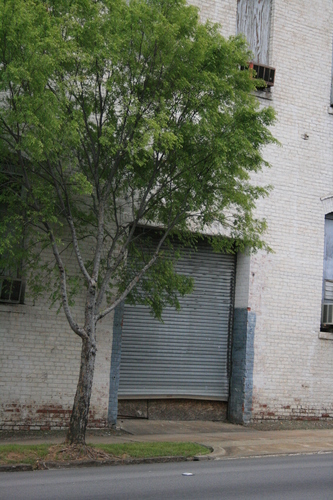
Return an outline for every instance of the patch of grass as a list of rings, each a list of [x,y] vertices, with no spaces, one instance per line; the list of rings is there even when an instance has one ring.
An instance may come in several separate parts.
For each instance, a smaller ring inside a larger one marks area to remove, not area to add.
[[[4,445],[0,445],[0,464],[15,464],[19,463],[26,464],[35,464],[38,459],[45,459],[49,452],[50,445],[48,444],[29,445],[11,444]]]
[[[168,456],[181,456],[188,457],[200,454],[204,455],[212,452],[206,447],[195,443],[187,442],[139,442],[137,443],[113,444],[107,444],[89,445],[95,448],[100,449],[112,456],[120,457],[124,458],[128,457],[137,458],[144,458]]]
[[[106,460],[110,458],[149,458],[154,457],[177,456],[191,457],[200,454],[207,454],[211,452],[207,447],[197,444],[189,442],[153,442],[139,443],[107,444],[100,444],[84,446],[79,446],[62,444],[58,445],[50,444],[29,445],[13,444],[0,445],[0,464],[29,464],[38,466],[37,461],[53,461],[82,460]]]

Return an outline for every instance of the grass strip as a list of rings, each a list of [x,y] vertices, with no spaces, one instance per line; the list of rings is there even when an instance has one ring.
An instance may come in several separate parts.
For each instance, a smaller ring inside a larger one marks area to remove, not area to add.
[[[172,456],[179,456],[190,457],[200,454],[204,455],[210,453],[210,449],[204,446],[195,443],[187,442],[140,442],[136,443],[110,444],[89,444],[87,448],[91,447],[97,451],[99,450],[103,452],[103,459],[107,455],[111,458],[146,458]],[[71,453],[70,446],[67,451],[66,445],[43,444],[33,445],[10,444],[0,445],[0,465],[15,464],[29,464],[33,465],[40,461],[64,461],[74,459],[83,459],[88,458],[83,447],[82,450],[75,449],[75,454]]]
[[[4,445],[0,445],[0,464],[29,464],[34,465],[36,461],[41,459],[45,460],[49,453],[50,444],[27,445],[15,444],[8,444]]]

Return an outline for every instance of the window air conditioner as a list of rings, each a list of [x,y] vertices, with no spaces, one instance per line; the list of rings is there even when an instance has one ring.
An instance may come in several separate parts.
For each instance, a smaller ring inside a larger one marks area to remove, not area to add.
[[[322,324],[325,325],[333,325],[333,303],[329,304],[323,304],[322,307]]]
[[[249,64],[249,68],[254,70],[256,74],[255,74],[254,78],[264,80],[268,88],[274,86],[275,76],[275,68],[268,66],[251,62]]]

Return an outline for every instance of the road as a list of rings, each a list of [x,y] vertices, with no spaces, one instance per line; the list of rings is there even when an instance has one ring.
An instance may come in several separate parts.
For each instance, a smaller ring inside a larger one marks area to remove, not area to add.
[[[9,473],[2,473],[0,477],[0,500],[130,500],[134,499],[181,500],[241,499],[252,500],[256,499],[333,500],[333,454],[275,457],[213,461],[108,467]],[[192,473],[194,476],[183,476],[185,472]]]

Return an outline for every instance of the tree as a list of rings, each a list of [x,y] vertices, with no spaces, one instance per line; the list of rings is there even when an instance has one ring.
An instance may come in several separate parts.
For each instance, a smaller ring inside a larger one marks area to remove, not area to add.
[[[200,24],[197,9],[186,5],[184,0],[0,0],[0,129],[1,181],[0,204],[7,206],[0,229],[0,253],[3,265],[9,267],[22,260],[30,291],[33,296],[49,293],[51,302],[61,304],[72,331],[82,339],[81,366],[68,435],[70,443],[84,443],[92,386],[96,348],[96,329],[99,321],[125,299],[149,305],[159,319],[165,303],[179,308],[178,296],[191,291],[191,280],[174,272],[173,264],[177,256],[172,247],[172,237],[178,235],[182,242],[194,246],[198,238],[214,223],[221,236],[209,239],[216,252],[263,248],[262,234],[265,223],[254,216],[256,199],[267,194],[267,189],[251,183],[251,175],[263,168],[262,146],[274,141],[268,127],[274,120],[272,108],[260,109],[253,94],[255,83],[246,67],[250,56],[242,37],[223,39],[216,24]],[[75,296],[83,285],[85,289],[84,321],[80,326],[71,314]],[[77,263],[76,271],[71,271],[67,249],[72,249]],[[151,231],[142,228],[158,227],[158,238],[146,239]],[[128,251],[134,256],[131,267],[126,264]]]

